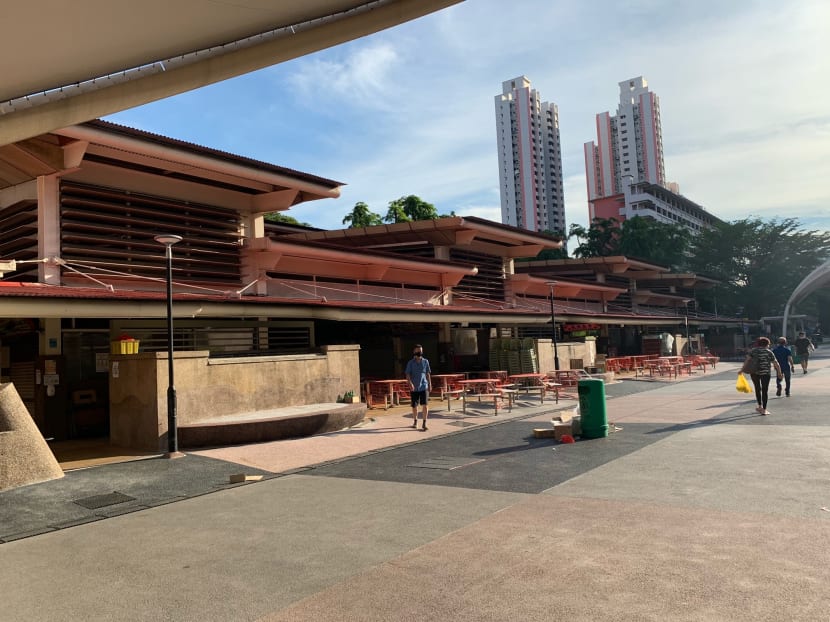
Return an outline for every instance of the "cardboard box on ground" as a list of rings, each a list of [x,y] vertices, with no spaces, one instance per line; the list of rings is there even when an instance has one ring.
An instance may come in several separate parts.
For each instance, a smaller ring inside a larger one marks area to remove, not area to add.
[[[556,417],[551,420],[554,428],[538,428],[533,431],[535,438],[553,438],[560,442],[565,434],[574,437],[581,436],[582,431],[581,426],[581,418],[578,408],[574,408],[560,412]],[[609,434],[620,429],[616,427],[613,423],[609,422],[608,427]]]

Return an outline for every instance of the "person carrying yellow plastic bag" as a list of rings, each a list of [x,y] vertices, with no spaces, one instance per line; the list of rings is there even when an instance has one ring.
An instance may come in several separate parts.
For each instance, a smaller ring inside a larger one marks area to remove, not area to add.
[[[743,373],[739,373],[736,384],[736,390],[740,392],[749,394],[753,392],[752,386],[749,383]]]

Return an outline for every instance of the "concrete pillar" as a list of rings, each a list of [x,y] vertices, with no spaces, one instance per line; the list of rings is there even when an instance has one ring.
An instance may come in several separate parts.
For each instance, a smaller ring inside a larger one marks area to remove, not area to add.
[[[60,257],[60,215],[59,192],[59,178],[55,175],[37,177],[38,221],[38,258]],[[38,282],[56,285],[61,285],[60,272],[60,267],[53,263],[39,263],[38,268]]]

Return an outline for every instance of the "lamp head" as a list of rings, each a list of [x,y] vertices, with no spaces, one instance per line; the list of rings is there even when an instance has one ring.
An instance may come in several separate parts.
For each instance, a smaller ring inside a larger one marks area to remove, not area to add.
[[[162,234],[154,236],[154,240],[159,243],[169,247],[183,240],[182,236],[177,235],[173,234]]]

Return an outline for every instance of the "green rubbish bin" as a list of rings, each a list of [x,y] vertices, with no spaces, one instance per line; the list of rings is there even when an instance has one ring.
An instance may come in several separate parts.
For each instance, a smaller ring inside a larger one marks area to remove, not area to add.
[[[578,381],[578,393],[581,421],[581,437],[589,439],[607,437],[608,429],[604,382],[599,379],[585,379]]]

